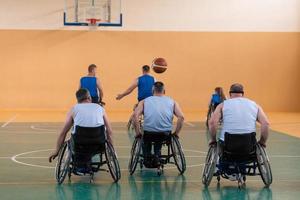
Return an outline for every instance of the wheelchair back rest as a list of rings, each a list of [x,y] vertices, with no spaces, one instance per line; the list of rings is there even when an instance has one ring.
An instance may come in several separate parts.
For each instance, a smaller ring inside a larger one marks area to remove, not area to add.
[[[236,155],[249,155],[255,153],[256,147],[256,142],[257,144],[256,137],[256,132],[244,134],[231,134],[226,132],[225,135],[225,140],[224,151],[229,154]]]
[[[103,125],[104,126],[94,127],[84,127],[76,126],[75,129],[75,134],[72,135],[72,138],[74,146],[74,151],[83,153],[99,151],[99,149],[103,149],[106,139],[105,126]]]

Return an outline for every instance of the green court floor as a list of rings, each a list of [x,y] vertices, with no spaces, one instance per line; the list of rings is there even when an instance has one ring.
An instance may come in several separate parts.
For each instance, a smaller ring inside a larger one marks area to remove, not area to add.
[[[201,183],[201,176],[203,164],[207,149],[207,134],[203,123],[195,122],[185,124],[179,140],[184,148],[187,164],[187,170],[183,175],[179,175],[175,165],[167,165],[163,175],[158,177],[155,170],[139,169],[131,177],[127,170],[130,149],[133,138],[132,134],[128,134],[125,127],[125,123],[113,123],[114,134],[113,138],[122,171],[121,180],[116,185],[112,180],[109,173],[103,172],[97,173],[94,183],[89,183],[89,177],[72,177],[71,182],[66,181],[61,186],[57,185],[54,175],[54,164],[48,163],[48,156],[54,147],[58,133],[61,128],[62,123],[11,123],[0,129],[0,200],[13,199],[113,199],[153,199],[157,200],[164,199],[230,199],[300,199],[300,139],[277,132],[271,131],[267,149],[271,162],[273,177],[273,183],[269,189],[265,188],[260,176],[247,178],[246,187],[238,190],[237,183],[222,178],[219,186],[215,178],[206,190]]]

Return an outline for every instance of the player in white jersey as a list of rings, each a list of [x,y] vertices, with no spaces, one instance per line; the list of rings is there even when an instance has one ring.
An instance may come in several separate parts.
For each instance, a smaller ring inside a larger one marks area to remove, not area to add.
[[[244,93],[243,86],[237,83],[231,86],[229,94],[230,94],[230,98],[222,103],[218,105],[211,118],[209,122],[209,128],[212,139],[211,140],[210,145],[216,143],[217,140],[216,137],[219,121],[223,115],[223,126],[221,131],[219,140],[224,141],[224,135],[226,132],[232,134],[246,134],[256,132],[256,122],[260,123],[261,134],[260,138],[258,142],[263,146],[266,147],[266,142],[268,138],[269,130],[269,123],[266,115],[261,107],[254,102],[244,97]]]
[[[68,112],[66,122],[65,120],[64,126],[60,133],[60,134],[57,140],[56,149],[49,157],[49,162],[50,162],[57,157],[59,151],[65,140],[67,134],[69,130],[73,127],[72,134],[76,134],[75,130],[75,126],[88,127],[94,127],[105,126],[107,134],[107,139],[112,143],[111,134],[112,136],[112,130],[107,116],[103,107],[96,103],[92,103],[92,99],[88,90],[83,88],[81,88],[76,92],[76,96],[78,103]]]

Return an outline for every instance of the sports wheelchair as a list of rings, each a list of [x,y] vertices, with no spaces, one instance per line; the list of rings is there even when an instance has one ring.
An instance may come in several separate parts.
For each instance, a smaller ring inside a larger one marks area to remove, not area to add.
[[[218,184],[220,181],[220,177],[234,181],[238,181],[239,188],[246,183],[246,176],[251,176],[260,175],[266,187],[270,186],[272,182],[272,174],[269,159],[265,150],[256,140],[256,133],[244,134],[233,134],[225,133],[225,143],[218,142],[218,144],[210,146],[208,151],[203,170],[202,177],[202,182],[206,187],[209,186],[213,176],[217,176]]]
[[[110,142],[107,140],[104,126],[96,127],[85,127],[75,126],[75,134],[72,134],[71,139],[65,142],[62,146],[59,152],[55,170],[56,179],[59,185],[64,182],[67,173],[70,181],[72,173],[79,176],[88,175],[90,176],[90,182],[92,182],[94,177],[94,173],[100,171],[109,171],[115,183],[119,180],[121,176],[120,169],[116,154],[114,149]],[[108,170],[99,168],[105,164],[107,164]]]
[[[176,165],[178,170],[179,170],[180,174],[184,173],[186,169],[186,163],[184,154],[180,143],[178,139],[178,137],[173,134],[170,133],[164,140],[158,142],[161,142],[163,146],[167,146],[167,155],[160,155],[158,159],[159,159],[159,164],[155,163],[151,164],[147,164],[145,163],[151,163],[151,160],[155,160],[155,155],[151,154],[147,159],[150,159],[150,161],[146,159],[143,153],[142,152],[142,148],[144,140],[144,136],[135,138],[131,151],[131,155],[128,167],[131,176],[134,173],[139,162],[140,167],[141,171],[144,166],[147,168],[157,168],[157,173],[159,176],[163,173],[164,165],[169,163],[174,164]],[[156,141],[155,142],[150,140],[152,147]]]

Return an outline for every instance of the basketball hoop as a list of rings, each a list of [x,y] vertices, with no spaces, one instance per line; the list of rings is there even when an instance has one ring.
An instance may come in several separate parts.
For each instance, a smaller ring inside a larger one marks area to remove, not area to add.
[[[101,21],[101,19],[91,18],[85,20],[88,22],[88,26],[90,27],[90,30],[96,30],[98,26],[99,23],[97,23]]]

